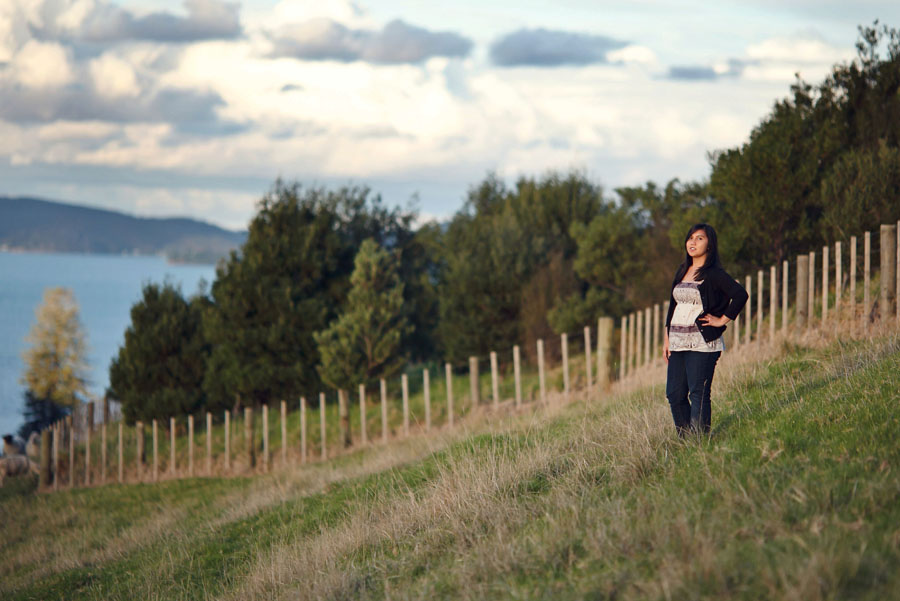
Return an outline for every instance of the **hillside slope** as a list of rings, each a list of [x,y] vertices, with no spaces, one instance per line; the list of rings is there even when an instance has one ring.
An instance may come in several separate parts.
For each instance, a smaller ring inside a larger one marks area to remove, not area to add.
[[[900,596],[900,457],[897,403],[900,399],[900,338],[896,334],[876,340],[831,343],[815,347],[781,346],[776,357],[743,363],[752,352],[722,360],[714,390],[714,432],[712,438],[682,442],[674,437],[661,385],[595,402],[579,401],[550,410],[472,424],[470,429],[360,451],[326,463],[252,479],[192,479],[152,485],[112,486],[41,496],[5,497],[0,511],[0,597],[6,599],[247,598],[360,599],[404,598],[481,599],[536,598],[571,599],[891,599]]]
[[[213,262],[241,244],[245,237],[245,233],[228,231],[208,223],[186,218],[170,218],[164,219],[142,218],[111,211],[30,198],[0,197],[0,244],[10,248],[30,251],[129,254],[164,254],[172,260],[199,262]]]

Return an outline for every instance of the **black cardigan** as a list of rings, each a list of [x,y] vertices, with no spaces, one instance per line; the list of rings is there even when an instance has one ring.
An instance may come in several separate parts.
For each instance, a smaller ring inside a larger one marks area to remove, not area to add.
[[[738,316],[748,299],[748,294],[744,288],[720,267],[713,267],[704,274],[704,280],[698,287],[702,303],[703,311],[698,315],[696,323],[705,341],[710,342],[722,336],[727,326],[719,327],[701,324],[698,319],[706,315],[720,316],[724,315],[733,320]],[[667,333],[675,308],[676,302],[673,295],[674,289],[680,281],[677,271],[671,287],[669,306],[665,324]]]

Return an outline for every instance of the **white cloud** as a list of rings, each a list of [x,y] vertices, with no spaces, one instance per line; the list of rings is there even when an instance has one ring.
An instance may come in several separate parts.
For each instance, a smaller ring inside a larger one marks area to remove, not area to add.
[[[832,64],[852,57],[854,53],[852,48],[840,48],[830,45],[818,36],[807,34],[788,37],[773,37],[748,46],[746,52],[747,57],[752,60],[782,63],[788,62],[795,63],[825,63]]]
[[[610,186],[638,183],[640,179],[694,178],[708,173],[706,151],[739,144],[776,98],[784,95],[796,69],[812,80],[839,56],[851,56],[810,35],[794,41],[776,37],[751,44],[735,60],[720,59],[683,72],[708,77],[703,83],[690,85],[660,76],[665,69],[653,48],[637,42],[622,46],[612,38],[581,37],[600,58],[591,65],[492,67],[483,51],[466,58],[425,57],[415,64],[381,64],[272,58],[269,33],[280,27],[325,18],[352,31],[382,32],[386,26],[349,1],[285,1],[268,13],[257,7],[239,37],[173,45],[144,40],[122,39],[86,47],[59,33],[58,40],[21,39],[21,22],[50,24],[58,30],[82,30],[102,0],[27,0],[19,0],[23,10],[14,23],[0,7],[0,31],[18,32],[0,46],[14,49],[9,67],[0,67],[0,170],[4,160],[36,170],[45,165],[96,172],[153,173],[160,185],[117,187],[115,197],[140,210],[213,214],[219,223],[245,221],[261,190],[233,192],[214,186],[205,194],[200,184],[167,188],[167,178],[272,180],[277,176],[322,182],[351,180],[401,190],[455,188],[453,192],[435,192],[458,200],[468,186],[493,168],[509,175],[541,173],[548,169],[584,168]],[[431,205],[423,194],[423,209],[438,216],[452,211]],[[21,64],[42,65],[48,68],[23,70]],[[82,188],[99,194],[100,183]],[[150,15],[130,11],[134,21]]]
[[[344,0],[284,0],[274,6],[270,14],[261,19],[262,29],[273,30],[284,25],[294,23],[300,23],[316,19],[325,19],[341,23],[350,28],[365,29],[374,28],[376,24],[356,2]]]
[[[656,54],[653,50],[646,46],[631,44],[623,48],[611,51],[607,53],[606,58],[611,63],[637,64],[651,66],[659,63]]]
[[[126,61],[110,53],[106,53],[88,63],[88,68],[94,87],[99,94],[110,98],[136,96],[141,90],[133,67]]]
[[[74,81],[74,71],[70,60],[69,51],[60,44],[53,42],[42,42],[31,39],[12,57],[11,66],[12,78],[17,82],[29,88],[56,88],[64,86]]]

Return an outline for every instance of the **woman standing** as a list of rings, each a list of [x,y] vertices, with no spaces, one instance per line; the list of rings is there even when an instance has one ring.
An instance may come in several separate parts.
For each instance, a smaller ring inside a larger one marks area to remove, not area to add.
[[[727,323],[735,319],[743,308],[748,298],[747,291],[722,269],[718,254],[716,231],[708,224],[697,224],[690,228],[685,240],[686,259],[676,270],[665,325],[664,355],[668,363],[666,393],[678,434],[683,437],[688,429],[709,434],[711,422],[710,390],[716,364],[725,347],[723,336]]]

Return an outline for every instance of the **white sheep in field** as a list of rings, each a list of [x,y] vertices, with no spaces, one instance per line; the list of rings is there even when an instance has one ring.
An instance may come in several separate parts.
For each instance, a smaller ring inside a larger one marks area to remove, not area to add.
[[[3,435],[3,455],[7,457],[17,455],[25,455],[25,450],[24,445],[9,434]]]
[[[23,475],[27,475],[30,473],[37,475],[39,472],[38,466],[24,455],[13,455],[0,458],[0,487],[2,487],[5,478]]]

